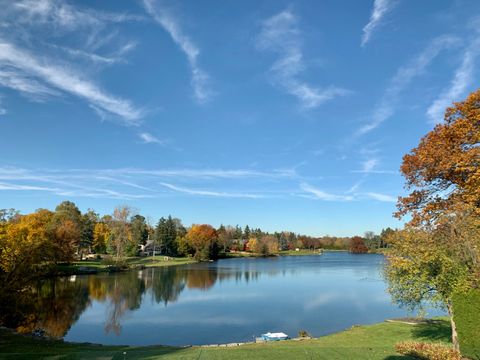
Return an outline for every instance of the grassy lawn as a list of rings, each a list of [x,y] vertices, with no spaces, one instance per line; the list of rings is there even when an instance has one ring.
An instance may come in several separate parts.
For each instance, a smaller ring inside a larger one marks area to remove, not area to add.
[[[411,358],[395,354],[394,344],[400,341],[411,340],[449,343],[450,328],[448,320],[442,319],[434,323],[415,325],[411,325],[399,323],[382,323],[366,326],[358,326],[342,332],[316,339],[299,341],[286,341],[275,343],[253,344],[229,348],[223,347],[194,347],[186,348],[155,346],[146,347],[106,346],[87,344],[79,344],[33,338],[12,334],[4,330],[0,330],[0,359],[89,359],[104,360],[141,359],[145,360],[166,359],[226,359],[230,360],[271,359],[276,360],[285,359],[366,360],[406,360]]]
[[[281,256],[293,256],[312,255],[317,255],[320,253],[319,250],[314,250],[316,251],[304,249],[300,249],[299,251],[292,250],[288,250],[280,251],[279,254]]]
[[[197,262],[193,259],[184,257],[175,258],[169,257],[167,261],[165,256],[149,256],[147,257],[130,257],[125,259],[128,264],[133,267],[139,266],[154,267],[180,265]],[[90,270],[98,272],[107,271],[108,267],[102,260],[98,260],[93,260],[76,261],[66,265],[58,265],[57,268],[62,274],[69,274],[88,273]]]
[[[165,256],[149,256],[147,257],[140,257],[128,258],[127,261],[130,265],[140,265],[148,267],[170,266],[175,265],[191,264],[197,262],[192,258],[182,257],[174,258],[170,257],[166,260]]]

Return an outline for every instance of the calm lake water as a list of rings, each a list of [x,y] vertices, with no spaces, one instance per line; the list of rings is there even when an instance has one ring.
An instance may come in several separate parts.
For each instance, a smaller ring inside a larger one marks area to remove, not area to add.
[[[285,332],[291,336],[296,336],[299,330],[306,330],[315,337],[342,330],[356,324],[367,324],[407,315],[406,311],[392,304],[381,275],[384,258],[380,255],[355,255],[343,252],[327,252],[322,255],[227,259],[211,263],[149,269],[124,273],[81,276],[52,280],[43,285],[43,298],[38,311],[46,313],[40,316],[42,326],[52,335],[63,336],[67,341],[139,345],[162,344],[177,345],[222,343],[248,341],[264,332]]]

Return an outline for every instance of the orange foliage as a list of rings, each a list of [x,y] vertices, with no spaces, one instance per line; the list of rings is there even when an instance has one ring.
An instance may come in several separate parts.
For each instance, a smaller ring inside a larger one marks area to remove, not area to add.
[[[355,253],[367,253],[368,251],[368,249],[365,244],[363,239],[362,238],[358,236],[355,236],[351,239],[350,252]]]
[[[189,244],[195,251],[195,257],[202,260],[206,260],[216,256],[216,252],[218,252],[218,243],[217,245],[218,237],[217,232],[211,225],[204,224],[200,225],[193,225],[185,236]]]
[[[408,212],[412,214],[412,224],[417,225],[434,221],[442,212],[449,211],[458,204],[466,204],[472,206],[479,215],[480,212],[480,89],[468,96],[465,101],[456,103],[446,110],[444,123],[438,125],[421,140],[419,145],[408,154],[404,156],[401,171],[406,179],[406,187],[413,190],[409,195],[399,199],[397,217],[405,216]]]

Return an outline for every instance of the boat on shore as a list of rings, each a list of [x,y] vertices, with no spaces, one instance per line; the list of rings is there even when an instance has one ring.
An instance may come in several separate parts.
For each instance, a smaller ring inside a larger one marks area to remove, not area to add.
[[[261,339],[264,341],[276,341],[285,340],[289,339],[289,336],[286,334],[282,332],[273,333],[269,332],[261,335]]]

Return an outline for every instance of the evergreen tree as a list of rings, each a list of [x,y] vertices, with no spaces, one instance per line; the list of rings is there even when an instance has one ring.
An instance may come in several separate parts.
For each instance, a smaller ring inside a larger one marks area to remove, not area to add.
[[[164,253],[165,246],[164,241],[166,232],[167,234],[166,223],[166,219],[163,217],[161,217],[158,222],[156,227],[153,240],[155,244],[155,246],[158,246],[160,254]]]
[[[173,256],[177,254],[176,237],[177,237],[176,224],[175,222],[170,215],[169,216],[165,223],[164,247],[165,254],[169,256]]]
[[[243,233],[241,228],[238,224],[235,228],[235,239],[242,239],[242,238]]]
[[[243,233],[244,234],[243,237],[245,239],[248,241],[249,240],[251,235],[251,231],[248,225],[246,225]]]
[[[177,254],[177,246],[176,242],[178,222],[170,216],[166,219],[162,217],[159,221],[155,230],[154,239],[155,243],[159,246],[161,254],[172,256]]]

